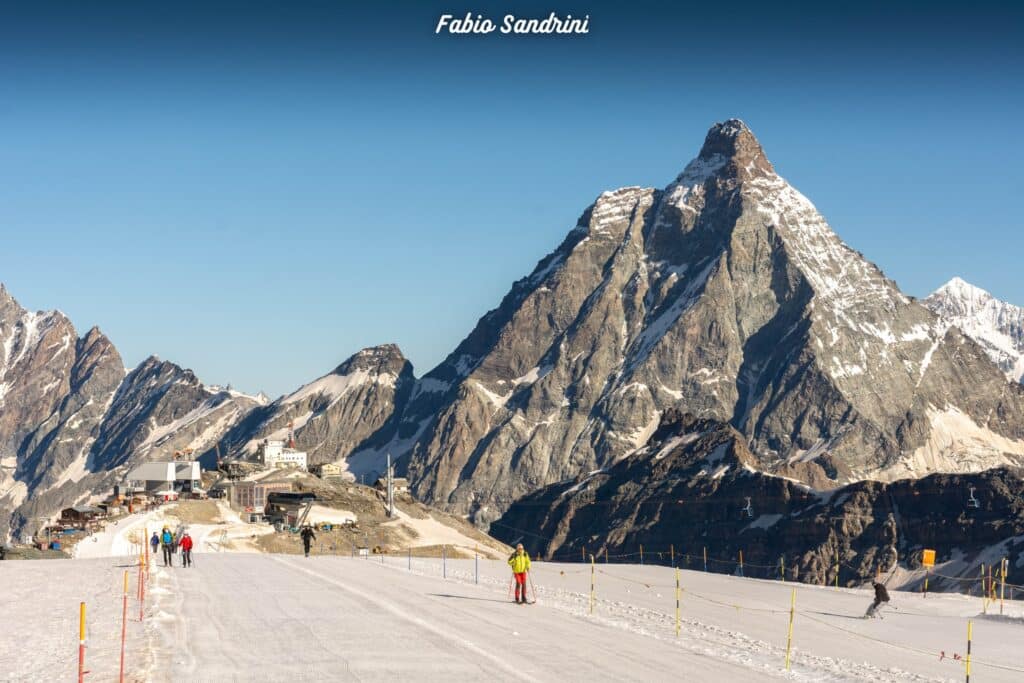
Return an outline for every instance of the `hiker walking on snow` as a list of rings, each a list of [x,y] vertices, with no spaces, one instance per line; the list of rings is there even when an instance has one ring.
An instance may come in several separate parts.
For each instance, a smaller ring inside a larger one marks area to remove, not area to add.
[[[315,533],[312,528],[313,527],[306,525],[301,532],[301,536],[304,548],[305,557],[309,557],[310,551],[311,543],[316,537]]]
[[[158,534],[155,530],[152,536],[149,541],[151,548],[151,552],[155,559],[158,549],[160,543],[160,539]]]
[[[167,527],[164,527],[161,534],[160,540],[163,551],[164,566],[172,566],[173,547],[174,541],[173,535]]]
[[[508,563],[512,570],[515,582],[515,600],[517,604],[527,604],[527,591],[526,587],[527,577],[531,564],[529,554],[525,551],[523,543],[517,544],[515,552],[509,557]]]
[[[886,588],[882,583],[877,582],[873,582],[873,587],[875,591],[875,599],[869,607],[865,615],[865,618],[872,618],[876,616],[880,606],[884,603],[888,603],[890,598]]]
[[[182,551],[182,557],[183,567],[190,567],[192,563],[192,555],[193,541],[187,530],[186,530],[182,536],[179,543]]]

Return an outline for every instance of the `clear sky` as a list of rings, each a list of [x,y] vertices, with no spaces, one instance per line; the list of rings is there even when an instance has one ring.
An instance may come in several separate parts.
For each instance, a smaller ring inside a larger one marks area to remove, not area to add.
[[[31,3],[0,10],[0,278],[26,308],[64,310],[82,332],[96,323],[112,338],[130,367],[151,353],[193,369],[204,381],[277,395],[325,373],[363,346],[396,341],[421,374],[443,358],[502,295],[556,245],[600,191],[626,185],[665,186],[696,153],[712,122],[740,116],[753,128],[779,172],[813,200],[844,240],[878,264],[909,293],[922,297],[955,274],[1023,305],[1021,196],[1024,12],[1012,3],[649,3],[611,3],[259,2]],[[590,14],[591,34],[585,37],[434,36],[438,15],[469,10],[490,15]]]

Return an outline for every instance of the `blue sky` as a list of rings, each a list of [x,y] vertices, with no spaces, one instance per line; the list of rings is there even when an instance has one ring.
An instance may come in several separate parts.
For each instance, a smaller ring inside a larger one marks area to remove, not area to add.
[[[1024,154],[1023,11],[984,2],[958,8],[937,3],[859,3],[839,9],[792,2],[785,10],[760,4],[518,3],[460,5],[426,2],[109,3],[89,8],[83,3],[42,3],[0,10],[0,225],[3,237],[0,278],[25,307],[66,311],[81,331],[99,324],[132,366],[152,353],[195,370],[203,380],[277,395],[328,371],[362,346],[396,341],[422,374],[447,354],[509,287],[557,244],[599,192],[624,185],[664,186],[695,155],[710,124],[736,115],[752,126],[779,172],[814,201],[840,235],[912,294],[923,296],[955,274],[1021,305],[1020,161]],[[490,15],[590,14],[591,35],[573,38],[433,35],[438,15],[470,10]]]

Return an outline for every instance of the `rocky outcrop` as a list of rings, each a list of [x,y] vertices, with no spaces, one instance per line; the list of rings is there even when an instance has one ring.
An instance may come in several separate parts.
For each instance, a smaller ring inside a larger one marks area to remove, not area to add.
[[[543,556],[573,560],[592,554],[601,562],[606,553],[614,560],[638,562],[640,547],[646,548],[645,562],[669,564],[671,549],[679,554],[678,566],[701,569],[706,547],[709,571],[739,572],[739,553],[743,552],[746,576],[832,584],[836,579],[837,557],[841,585],[856,585],[901,561],[903,568],[919,568],[922,548],[936,549],[941,574],[976,576],[978,559],[989,563],[1008,556],[1012,567],[1024,554],[1024,476],[1020,470],[996,469],[973,475],[937,475],[888,483],[863,481],[821,493],[793,480],[761,472],[742,435],[730,425],[670,409],[647,446],[607,468],[540,490],[519,500],[491,526],[492,534],[510,544],[520,540]],[[921,576],[909,581],[897,576],[899,584],[912,588]],[[968,506],[972,486],[979,508]]]
[[[748,127],[732,119],[712,127],[698,156],[666,189],[626,188],[602,194],[585,212],[563,243],[513,288],[443,363],[422,378],[399,425],[406,469],[418,496],[486,523],[536,488],[605,467],[643,445],[667,409],[683,404],[695,414],[728,423],[739,432],[762,467],[786,472],[816,486],[831,487],[868,478],[888,480],[937,472],[967,472],[1024,462],[1024,391],[1008,382],[976,343],[903,294],[875,266],[841,242],[811,203],[777,174]]]
[[[948,324],[955,326],[978,343],[1009,379],[1019,382],[1024,378],[1024,309],[995,298],[986,291],[955,277],[922,302]]]

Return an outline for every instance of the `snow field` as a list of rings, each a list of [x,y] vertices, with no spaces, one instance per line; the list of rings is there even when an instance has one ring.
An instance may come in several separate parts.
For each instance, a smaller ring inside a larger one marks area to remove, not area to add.
[[[114,558],[75,561],[45,560],[0,562],[0,580],[3,584],[0,599],[0,681],[76,681],[78,663],[79,603],[86,602],[87,645],[85,658],[88,681],[117,681],[119,671],[122,618],[123,573],[127,570],[129,577],[128,620],[126,634],[126,680],[135,681],[147,680],[150,650],[146,625],[139,622],[137,595],[138,566],[126,566]]]
[[[973,620],[972,675],[979,681],[1019,681],[1024,674],[1024,654],[1016,645],[1024,636],[1024,603],[1005,601],[1003,618],[998,616],[999,604],[988,603],[988,615],[982,614],[982,599],[956,594],[928,594],[892,592],[892,606],[882,609],[883,619],[861,619],[874,594],[870,590],[834,588],[752,579],[680,570],[680,637],[675,636],[675,572],[666,566],[594,565],[595,607],[592,617],[589,609],[591,572],[589,565],[534,562],[532,577],[541,604],[589,621],[673,643],[684,650],[743,666],[763,676],[787,675],[798,680],[959,680],[964,674],[968,618]],[[448,560],[444,568],[439,560],[412,558],[412,572],[463,583],[479,582],[484,589],[510,597],[508,572],[503,563],[479,561],[479,571],[472,560]],[[791,673],[785,675],[784,664],[792,590],[796,590]],[[407,558],[385,558],[384,568],[409,571]],[[381,563],[377,557],[363,562]]]
[[[1024,655],[1018,646],[1024,633],[1024,604],[1007,601],[1003,615],[982,616],[980,598],[960,595],[894,593],[882,620],[861,620],[872,593],[680,570],[680,634],[676,637],[674,569],[657,566],[534,562],[531,578],[538,602],[528,607],[511,604],[509,571],[504,561],[377,556],[363,558],[225,553],[197,554],[194,568],[151,566],[144,625],[128,622],[128,680],[165,681],[198,680],[278,681],[283,680],[657,680],[738,681],[747,679],[933,681],[963,678],[967,619],[974,619],[972,675],[978,682],[1022,680]],[[86,600],[89,611],[88,681],[115,679],[119,653],[122,559],[110,558],[69,561],[19,561],[0,564],[7,587],[0,602],[5,618],[0,624],[0,681],[71,680],[77,663],[77,602]],[[796,590],[791,672],[784,670],[790,599]],[[137,619],[135,572],[130,574],[129,617]],[[590,608],[591,579],[595,588],[593,615]]]

